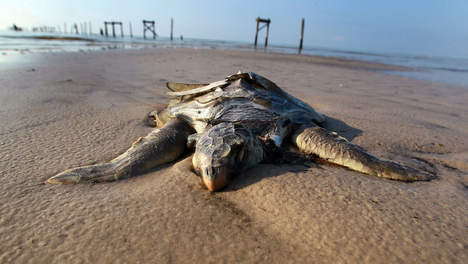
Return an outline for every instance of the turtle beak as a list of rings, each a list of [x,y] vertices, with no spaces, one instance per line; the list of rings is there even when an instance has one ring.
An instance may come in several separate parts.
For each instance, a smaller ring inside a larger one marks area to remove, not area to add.
[[[229,174],[226,169],[222,167],[218,168],[209,167],[205,167],[200,170],[203,182],[208,189],[208,190],[212,192],[220,190],[226,186],[228,184],[229,180]]]

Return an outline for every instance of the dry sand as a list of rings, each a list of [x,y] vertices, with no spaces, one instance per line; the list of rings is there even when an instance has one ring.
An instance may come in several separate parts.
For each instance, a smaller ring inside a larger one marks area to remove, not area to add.
[[[146,50],[34,55],[29,63],[1,70],[0,78],[0,263],[237,263],[468,263],[468,89],[381,74],[371,70],[388,69],[387,66],[312,57],[249,52],[183,49],[153,49]],[[207,82],[219,80],[239,70],[261,73],[327,116],[326,127],[336,131],[377,155],[437,171],[439,178],[430,182],[406,183],[384,180],[328,165],[263,164],[242,174],[225,191],[211,194],[199,187],[197,178],[190,170],[190,156],[144,175],[115,183],[53,186],[42,183],[49,177],[71,167],[109,160],[127,149],[134,140],[150,131],[142,122],[144,116],[153,106],[168,101],[164,84],[167,80],[186,82]]]

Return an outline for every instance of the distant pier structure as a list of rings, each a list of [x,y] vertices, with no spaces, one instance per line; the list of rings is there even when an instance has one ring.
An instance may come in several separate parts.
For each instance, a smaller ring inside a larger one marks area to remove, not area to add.
[[[122,37],[124,37],[122,22],[110,21],[112,22],[104,22],[105,30],[105,36],[108,37],[108,25],[112,26],[112,34],[114,38],[116,37],[115,30],[115,25],[120,26],[121,34]]]
[[[267,47],[268,43],[269,31],[269,26],[271,21],[268,17],[268,19],[265,19],[258,17],[256,19],[257,24],[256,25],[256,30],[255,37],[254,46],[257,47],[258,33],[261,30],[266,27],[265,44],[264,46]],[[260,28],[260,24],[264,24],[261,26]]]
[[[157,35],[155,29],[155,21],[153,20],[143,20],[143,35],[146,40],[146,31],[151,31],[149,32],[153,33],[153,39],[155,39]]]

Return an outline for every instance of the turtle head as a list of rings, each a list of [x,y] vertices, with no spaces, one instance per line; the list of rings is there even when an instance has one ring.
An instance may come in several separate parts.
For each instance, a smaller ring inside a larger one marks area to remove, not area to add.
[[[258,163],[263,159],[263,150],[258,139],[254,137],[250,130],[242,126],[235,125],[231,123],[221,123],[211,128],[203,134],[197,142],[194,156],[192,160],[195,171],[200,175],[205,186],[211,191],[216,191],[221,189],[229,183],[233,176]]]

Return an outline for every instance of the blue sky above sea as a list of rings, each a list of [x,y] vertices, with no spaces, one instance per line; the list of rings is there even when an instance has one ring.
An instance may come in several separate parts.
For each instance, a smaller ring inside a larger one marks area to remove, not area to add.
[[[79,1],[39,0],[0,0],[0,29],[5,29],[14,23],[29,29],[35,26],[52,26],[63,29],[65,23],[68,31],[73,23],[91,22],[94,34],[102,27],[104,21],[116,20],[124,22],[124,32],[128,35],[128,23],[131,22],[134,34],[142,34],[142,19],[156,20],[158,34],[167,37],[170,33],[170,19],[174,17],[174,35],[192,38],[211,39],[252,42],[255,34],[255,18],[258,16],[272,19],[269,39],[272,44],[298,45],[301,17],[306,20],[304,46],[371,52],[462,58],[468,58],[468,18],[468,1],[457,0],[445,1],[441,0],[385,1],[358,0],[350,1],[343,0],[323,1],[214,1],[210,0],[186,1],[173,0],[169,1],[137,1],[107,0],[99,1],[83,0]],[[260,35],[260,43],[263,43],[264,31]]]

